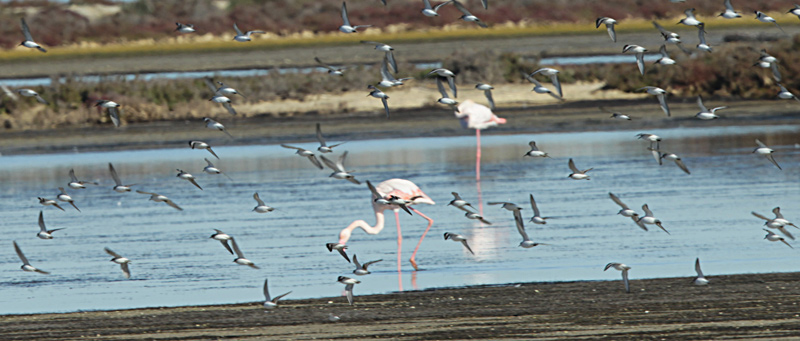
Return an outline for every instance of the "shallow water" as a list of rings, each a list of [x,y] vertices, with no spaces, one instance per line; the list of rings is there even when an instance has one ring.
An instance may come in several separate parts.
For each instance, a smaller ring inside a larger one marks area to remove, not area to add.
[[[631,265],[631,278],[693,276],[694,258],[699,257],[708,276],[725,274],[800,271],[796,249],[764,240],[763,222],[749,214],[752,210],[771,217],[771,208],[781,206],[787,219],[800,222],[800,149],[796,148],[800,127],[759,126],[652,130],[663,138],[661,148],[680,154],[693,174],[687,175],[670,162],[659,167],[633,131],[494,136],[490,130],[483,133],[482,195],[484,216],[494,225],[482,227],[448,204],[454,190],[478,207],[478,196],[474,175],[474,136],[351,141],[339,148],[350,151],[347,164],[363,182],[405,177],[420,186],[437,204],[417,208],[436,221],[416,257],[423,271],[413,272],[408,260],[426,224],[420,217],[401,214],[403,238],[402,275],[398,276],[394,217],[388,211],[386,229],[376,236],[354,231],[348,254],[357,254],[361,261],[381,259],[354,289],[356,295],[423,288],[532,281],[618,280],[619,272],[601,270],[610,261]],[[337,241],[338,232],[356,218],[375,223],[367,188],[332,178],[289,150],[273,145],[214,147],[221,161],[202,150],[176,149],[0,157],[0,230],[6,237],[0,249],[0,314],[248,302],[260,300],[263,280],[268,277],[273,296],[293,289],[289,299],[341,295],[343,286],[335,281],[338,275],[351,275],[352,267],[337,254],[326,251],[324,243]],[[552,217],[545,226],[526,224],[532,239],[550,244],[522,250],[511,214],[487,201],[515,201],[530,215],[528,194],[533,192],[543,215]],[[66,185],[71,167],[81,179],[96,179],[102,186],[70,191],[82,213],[67,205],[64,212],[37,204],[36,196],[55,197],[58,187]],[[653,227],[645,233],[629,219],[616,215],[619,208],[607,197],[610,190],[636,211],[646,202],[672,235]],[[138,193],[115,193],[106,163],[113,162],[124,183],[135,183],[134,188],[166,194],[186,210],[179,212]],[[261,267],[260,271],[233,263],[234,258],[216,241],[209,239],[215,228],[235,236],[246,256]],[[50,276],[23,272],[10,241],[16,240],[34,266],[53,272]],[[755,137],[772,146],[783,172],[753,153]],[[38,210],[43,210],[48,228],[67,227],[52,240],[36,239]],[[102,248],[107,247],[131,259],[132,278],[128,281]],[[579,168],[593,167],[591,181],[568,180],[567,159],[572,157]],[[476,255],[469,255],[460,244],[442,239],[444,231],[465,234]],[[532,139],[553,159],[521,158]],[[266,214],[252,213],[254,192],[277,210]],[[201,173],[207,157],[234,179]],[[176,177],[178,167],[194,174],[203,191]],[[296,143],[313,150],[313,143]]]

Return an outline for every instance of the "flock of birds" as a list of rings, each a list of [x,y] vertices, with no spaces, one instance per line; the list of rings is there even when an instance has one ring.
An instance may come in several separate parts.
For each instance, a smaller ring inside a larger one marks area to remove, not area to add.
[[[410,259],[413,269],[419,269],[415,257],[420,245],[433,224],[433,220],[412,206],[424,204],[434,205],[434,201],[412,182],[404,179],[390,179],[374,185],[369,181],[365,181],[371,195],[376,224],[372,226],[363,220],[354,221],[340,232],[338,241],[326,244],[326,248],[331,252],[335,250],[350,264],[347,242],[355,229],[361,229],[368,234],[378,234],[384,227],[384,211],[391,210],[398,216],[400,210],[427,220],[428,224]],[[437,68],[428,73],[433,77],[442,96],[438,102],[451,108],[464,127],[475,129],[478,143],[477,150],[476,180],[480,180],[480,130],[506,122],[491,112],[495,107],[490,84],[480,83],[474,87],[485,93],[489,107],[471,101],[457,102],[456,74],[446,68]],[[362,185],[345,165],[347,154],[345,150],[335,162],[325,156],[344,143],[328,144],[318,123],[315,134],[319,142],[319,160],[314,151],[286,144],[281,147],[294,150],[297,155],[308,159],[315,168],[322,169],[326,166],[332,170],[330,177]],[[388,95],[380,89],[401,85],[410,78],[396,78],[397,64],[391,46],[380,42],[362,41],[385,53],[380,66],[381,81],[369,86],[370,96],[380,99],[389,118]],[[558,77],[558,69],[542,68],[524,76],[535,85],[532,91],[562,100],[564,96]],[[609,193],[610,199],[622,208],[618,214],[632,219],[637,226],[646,231],[648,225],[654,225],[669,233],[646,203],[642,207],[643,214],[639,214],[624,203],[614,193]],[[666,160],[672,161],[687,174],[692,174],[677,154],[666,152],[660,148],[661,139],[658,135],[642,133],[636,137],[650,143],[648,149],[659,164]],[[232,105],[231,96],[241,95],[237,90],[221,82],[205,79],[212,94],[210,101],[221,104],[232,116],[238,114]],[[528,248],[548,244],[534,242],[526,232],[521,207],[511,202],[488,202],[511,212],[522,240],[518,246]],[[423,0],[422,15],[435,17],[443,6],[453,4],[462,14],[461,19],[487,28],[485,23],[469,12],[460,1],[450,0],[432,6],[428,0]],[[231,255],[236,255],[234,263],[260,269],[255,263],[245,257],[234,237],[218,230],[210,238],[219,241]],[[775,218],[769,218],[753,211],[754,216],[764,220],[767,228],[777,230],[787,238],[795,239],[785,227],[795,225],[784,217],[777,206],[773,211]],[[453,192],[454,199],[448,204],[463,211],[466,218],[479,221],[484,224],[491,224],[457,193]],[[64,210],[58,203],[69,203],[75,210],[80,211],[74,200],[63,187],[58,187],[60,193],[53,199],[38,197],[40,204]],[[704,24],[694,16],[692,8],[679,23],[698,27],[700,42],[698,49],[711,52],[711,48],[704,40]],[[105,109],[116,127],[120,124],[120,104],[107,100],[99,100],[97,106]],[[113,165],[109,162],[108,171],[115,184],[112,190],[121,193],[131,192],[134,185],[123,182]],[[348,18],[346,4],[342,3],[341,14],[343,23],[338,29],[344,33],[354,33],[371,25],[353,25]],[[570,157],[567,165],[571,172],[568,177],[574,180],[590,180],[589,172],[592,168],[580,169]],[[125,277],[130,279],[129,259],[105,247],[105,252],[112,256],[111,262],[119,264]],[[778,60],[762,51],[759,65],[773,70],[776,80],[780,81]],[[135,190],[155,202],[163,203],[177,210],[184,209],[167,197],[158,193]],[[21,25],[25,40],[20,45],[47,53],[44,48],[34,41],[27,25],[22,18]],[[667,116],[671,116],[666,100],[666,91],[657,87],[649,86],[642,89],[658,97],[661,107]],[[353,305],[353,287],[361,281],[347,276],[339,276],[337,282],[344,284],[348,302]],[[52,239],[61,228],[47,230],[44,219],[44,213],[40,210],[38,239]],[[67,188],[79,190],[99,183],[80,180],[71,168]],[[753,152],[766,158],[780,170],[779,165],[773,157],[773,150],[757,139],[757,147]],[[22,263],[22,270],[45,274],[49,273],[32,266],[15,240],[14,248]],[[370,275],[368,267],[382,259],[362,263],[353,254],[354,276]],[[636,53],[639,70],[644,74],[643,54],[647,49],[637,45],[627,44],[622,51]],[[621,271],[626,291],[630,292],[627,273],[632,267],[612,261],[603,270],[614,269]],[[263,288],[266,308],[276,308],[278,300],[292,292],[271,297],[266,279]],[[696,115],[701,119],[716,119],[715,112],[726,107],[717,107],[709,110],[698,96],[698,105],[702,111]],[[597,19],[596,26],[605,25],[612,40],[616,42],[615,19],[604,17]],[[532,193],[530,203],[534,216],[528,220],[535,224],[546,224],[548,218],[541,215]],[[452,232],[444,232],[444,239],[460,243],[470,252],[474,254],[465,236]],[[234,24],[236,42],[250,42],[252,35],[265,32],[256,30],[243,32]],[[190,148],[208,151],[213,157],[219,159],[211,145],[203,141],[189,141]],[[668,43],[681,44],[679,36],[654,23]],[[523,157],[549,157],[547,153],[538,148],[535,141],[530,141],[530,149]],[[202,190],[195,177],[184,170],[177,169],[177,177]],[[207,128],[217,130],[232,137],[223,124],[210,118],[204,118]],[[253,197],[257,204],[253,211],[262,213],[274,211],[255,193]],[[703,285],[710,283],[701,272],[699,257],[694,264],[697,274],[694,284]],[[726,10],[719,16],[730,19],[741,17],[731,6],[730,0],[725,0]],[[19,89],[16,93],[47,103],[38,93],[29,89]],[[202,172],[227,176],[206,157],[207,165]],[[765,239],[790,245],[784,238],[768,229],[763,229],[768,233]],[[663,57],[656,63],[664,65],[675,64],[662,44],[660,50]],[[178,33],[191,33],[196,31],[192,24],[176,23]],[[545,88],[535,75],[547,76],[555,88],[555,92]],[[317,62],[324,65],[332,75],[342,75],[344,69],[328,65],[316,58]],[[600,108],[618,119],[631,120],[628,115]],[[757,20],[773,23],[780,28],[773,19],[757,11]],[[797,98],[782,87],[781,98]],[[400,269],[401,236],[398,235],[398,272]],[[800,17],[800,5],[791,11]],[[483,8],[488,8],[488,1],[482,1]],[[453,96],[449,96],[448,87]]]

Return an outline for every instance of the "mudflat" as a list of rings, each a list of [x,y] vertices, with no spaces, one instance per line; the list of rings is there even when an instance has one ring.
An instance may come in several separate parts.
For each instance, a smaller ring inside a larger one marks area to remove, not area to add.
[[[278,309],[266,311],[260,302],[226,305],[83,312],[60,314],[14,315],[0,316],[0,334],[4,340],[56,339],[61,340],[215,340],[224,339],[247,340],[280,339],[395,339],[418,340],[454,339],[587,339],[637,340],[662,338],[686,340],[732,338],[792,339],[797,337],[800,323],[799,287],[800,273],[775,273],[719,276],[712,276],[708,286],[694,286],[692,277],[638,280],[631,280],[631,293],[626,294],[621,280],[580,282],[530,283],[403,292],[379,295],[359,296],[355,287],[355,305],[349,306],[345,297],[337,297],[281,301]],[[329,320],[331,314],[341,318],[336,323]]]

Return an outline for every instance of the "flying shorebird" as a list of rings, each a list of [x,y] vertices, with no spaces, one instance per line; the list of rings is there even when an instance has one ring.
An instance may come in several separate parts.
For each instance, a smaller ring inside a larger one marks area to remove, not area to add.
[[[280,299],[286,296],[291,293],[293,292],[291,291],[290,291],[280,295],[273,298],[270,296],[268,288],[268,281],[266,278],[264,284],[263,288],[263,292],[265,297],[265,301],[262,305],[267,309],[272,309],[277,308],[278,304],[277,304]]]
[[[348,18],[346,4],[344,1],[342,4],[341,15],[343,20],[343,24],[338,28],[340,32],[347,33],[353,33],[357,32],[357,29],[362,28],[367,28],[373,25],[351,25],[351,24]]]
[[[184,24],[177,22],[176,23],[176,27],[175,31],[181,33],[191,33],[196,32],[196,31],[193,24]]]
[[[74,201],[71,196],[68,195],[65,191],[63,187],[58,187],[59,191],[60,189],[60,194],[56,195],[56,199],[63,202],[67,202],[73,206],[76,210],[80,212],[80,211],[74,203]]]
[[[714,113],[718,110],[726,109],[728,106],[716,107],[709,110],[703,103],[701,96],[698,96],[697,103],[701,111],[694,116],[698,118],[704,120],[708,120],[715,119],[719,117]]]
[[[367,185],[374,197],[373,202],[380,205],[392,205],[397,206],[401,208],[410,215],[413,215],[408,207],[408,205],[413,203],[413,199],[409,200],[402,199],[395,195],[388,195],[385,197],[377,191],[377,189],[373,186],[369,180],[366,180]]]
[[[594,168],[590,168],[585,170],[580,170],[576,167],[572,158],[570,158],[568,162],[568,165],[572,172],[568,177],[572,179],[579,180],[585,179],[590,181],[590,177],[584,173],[592,170]]]
[[[790,239],[794,240],[796,238],[784,227],[788,224],[784,224],[785,218],[783,222],[778,218],[770,219],[756,212],[752,211],[751,214],[756,217],[762,219],[766,221],[764,225],[770,228],[779,230],[783,234]],[[778,213],[779,215],[779,208],[776,208]],[[773,210],[775,214],[776,210]]]
[[[760,56],[758,60],[753,66],[759,66],[762,68],[767,68],[771,69],[774,78],[776,82],[781,82],[782,78],[779,68],[778,59],[771,55],[766,52],[766,49],[762,49],[760,52]],[[793,96],[789,96],[790,99]]]
[[[488,101],[492,110],[496,109],[491,90],[495,89],[492,85],[484,83],[478,83],[475,88],[478,90],[484,91],[484,94]]]
[[[772,220],[775,222],[780,224],[787,225],[795,227],[798,227],[793,223],[791,222],[784,218],[784,217],[780,211],[780,207],[775,207],[772,211],[775,215],[776,217]]]
[[[121,109],[119,109],[121,105],[113,101],[107,100],[98,100],[95,106],[106,109],[108,115],[115,127],[120,127],[120,115]]]
[[[33,39],[30,32],[29,28],[24,19],[25,18],[21,18],[21,27],[25,40],[18,45],[23,46],[29,48],[34,48],[44,53],[48,52],[37,43]]]
[[[390,71],[390,61],[388,57],[384,57],[381,62],[379,70],[381,75],[381,80],[375,85],[387,88],[395,86],[403,85],[405,81],[413,79],[413,77],[407,77],[398,79],[394,77]]]
[[[666,102],[666,91],[658,87],[650,86],[647,86],[637,89],[637,91],[646,90],[648,94],[656,96],[662,109],[668,117],[672,117],[671,116],[670,110]]]
[[[665,159],[673,161],[677,166],[687,174],[691,174],[687,167],[685,165],[682,161],[682,160],[677,154],[655,150],[655,151],[659,153],[660,157],[660,159]]]
[[[195,180],[196,178],[191,174],[180,169],[176,169],[178,172],[177,177],[188,181],[194,185],[201,190],[203,190],[203,189]]]
[[[344,70],[344,68],[336,68],[330,65],[323,63],[318,57],[314,57],[314,60],[319,64],[326,69],[328,73],[332,75],[343,76]]]
[[[329,153],[333,152],[333,148],[340,145],[346,143],[344,142],[328,146],[323,136],[321,131],[321,127],[319,123],[317,123],[316,126],[316,136],[320,144],[320,145],[317,150],[322,153]]]
[[[467,211],[465,214],[465,216],[469,219],[478,220],[487,225],[491,225],[491,222],[487,221],[484,217],[476,212],[471,212]]]
[[[437,68],[428,73],[428,77],[435,74],[438,77],[442,77],[447,79],[450,88],[454,95],[454,98],[457,98],[457,90],[455,82],[455,74],[451,71],[447,69],[443,68]]]
[[[237,114],[236,110],[232,107],[232,102],[229,97],[219,94],[217,94],[208,100],[215,103],[219,103],[231,114],[235,116]]]
[[[520,207],[514,203],[510,202],[490,202],[487,204],[492,205],[502,205],[501,208],[505,209],[512,212],[513,212],[522,208]]]
[[[231,138],[233,138],[233,136],[228,132],[223,124],[210,118],[207,117],[203,119],[206,124],[206,128],[211,129],[215,129],[220,131],[224,133]]]
[[[346,150],[342,155],[340,155],[336,163],[335,163],[328,159],[324,156],[320,156],[323,163],[334,171],[330,176],[337,179],[344,179],[360,186],[360,182],[350,173],[354,171],[349,171],[344,167],[344,163],[348,153]]]
[[[536,224],[546,224],[546,219],[549,219],[549,217],[541,217],[540,212],[532,194],[530,194],[530,203],[534,214],[530,221]]]
[[[233,180],[232,178],[225,173],[224,173],[218,168],[209,160],[206,158],[203,159],[207,162],[207,167],[204,167],[203,172],[204,172],[208,174],[221,174],[228,178],[228,179]]]
[[[336,243],[326,243],[326,247],[331,253],[333,250],[337,250],[340,255],[350,263],[351,261],[349,257],[347,255],[345,251],[348,247],[344,244]]]
[[[28,260],[25,256],[20,248],[14,240],[13,243],[16,252],[18,256],[23,263],[24,264],[20,267],[24,271],[31,272],[35,272],[43,274],[49,274],[49,272],[38,269],[32,266]]]
[[[65,211],[62,207],[58,205],[58,204],[55,200],[38,197],[37,199],[38,199],[40,204],[46,206],[53,206],[63,211]]]
[[[631,120],[631,118],[629,115],[623,114],[619,112],[615,112],[611,111],[606,108],[601,106],[602,107],[599,107],[600,110],[609,114],[611,114],[610,118],[620,119],[625,120]]]
[[[724,11],[718,15],[726,19],[730,19],[739,18],[741,17],[740,12],[736,11],[732,5],[731,0],[724,0],[725,11]]]
[[[800,17],[800,5],[796,4],[795,3],[795,7],[791,9],[786,13],[789,13],[798,16],[799,19]]]
[[[549,244],[533,242],[529,237],[525,229],[523,219],[521,213],[521,209],[519,209],[514,211],[514,216],[517,229],[521,236],[522,236],[523,240],[519,245],[520,247],[527,248],[531,248],[540,245],[549,245]]]
[[[444,239],[446,240],[450,239],[456,242],[461,242],[470,253],[474,255],[474,253],[470,247],[467,242],[467,239],[463,236],[458,234],[446,232],[444,234]]]
[[[775,25],[780,30],[785,34],[786,32],[780,27],[775,19],[759,11],[753,11],[756,15],[755,19],[765,23],[771,23]]]
[[[22,96],[25,97],[34,97],[38,102],[42,104],[49,105],[49,102],[47,101],[43,98],[35,91],[30,89],[24,88],[22,89],[17,89],[16,92]]]
[[[282,147],[289,149],[295,149],[297,155],[308,158],[310,162],[318,168],[323,170],[323,167],[312,151],[303,148],[291,146],[285,144],[281,144]]]
[[[353,305],[354,300],[353,295],[353,288],[355,284],[357,284],[362,283],[358,280],[343,276],[339,276],[337,280],[338,282],[346,285],[345,290],[348,301],[350,305]]]
[[[128,192],[132,191],[131,190],[131,186],[135,185],[136,184],[124,185],[123,185],[116,171],[111,163],[109,163],[109,170],[113,180],[115,181],[115,185],[113,188],[113,190],[119,193]]]
[[[625,53],[630,52],[634,52],[635,54],[637,66],[642,76],[645,72],[644,57],[644,53],[648,50],[642,46],[629,44],[624,46],[622,52]]]
[[[653,64],[669,65],[673,65],[677,62],[676,61],[670,57],[666,49],[666,45],[662,44],[659,50],[660,55],[661,53],[661,58],[660,58]]]
[[[155,202],[163,202],[172,207],[180,211],[184,210],[166,196],[155,193],[142,191],[140,190],[136,190],[136,192],[141,194],[150,195],[149,201],[150,200],[151,200]]]
[[[617,40],[616,34],[614,26],[618,22],[614,19],[609,17],[601,17],[596,19],[596,28],[598,28],[602,25],[605,24],[607,30],[610,37],[613,42],[616,42]]]
[[[449,98],[448,94],[440,77],[436,77],[437,86],[438,90],[442,96],[442,97],[437,100],[437,102],[442,104],[449,105],[454,112],[459,112],[458,107],[457,109],[458,102],[453,99]]]
[[[462,199],[457,192],[451,192],[451,193],[454,197],[454,199],[447,205],[451,205],[466,212],[472,212],[472,211],[464,207],[468,207],[474,210],[474,207],[468,202]]]
[[[191,141],[187,142],[189,143],[191,149],[205,149],[218,159],[220,159],[219,158],[216,153],[212,150],[210,145],[205,142],[201,141]]]
[[[709,280],[705,278],[701,269],[700,265],[699,258],[697,258],[695,264],[695,269],[697,273],[697,277],[694,279],[692,283],[699,286],[706,285],[709,283]],[[730,0],[728,0],[729,3]]]
[[[367,262],[363,264],[360,264],[357,259],[357,255],[353,254],[353,263],[356,267],[356,269],[352,272],[355,274],[359,276],[361,276],[366,275],[371,273],[372,272],[368,271],[368,266],[375,263],[380,262],[383,260],[381,259]]]
[[[660,33],[666,42],[674,43],[675,44],[680,44],[681,42],[679,34],[667,30],[662,26],[655,21],[652,21],[653,24],[655,28],[659,30]]]
[[[621,271],[626,293],[630,293],[630,288],[629,284],[628,271],[632,268],[622,263],[618,263],[612,262],[613,263],[609,263],[605,266],[604,271],[608,270],[608,269],[613,267],[615,269]]]
[[[233,249],[237,256],[237,257],[233,262],[240,265],[246,265],[251,267],[252,268],[257,269],[261,269],[257,266],[251,261],[245,258],[244,254],[242,252],[239,248],[237,243],[236,242],[235,238],[231,237],[231,241]]]
[[[775,160],[773,156],[774,150],[770,148],[758,139],[755,139],[755,141],[758,146],[753,152],[753,153],[757,153],[758,155],[762,155],[765,157],[780,170],[782,170],[782,169]]]
[[[43,211],[40,211],[38,222],[40,228],[40,232],[37,233],[37,237],[41,239],[53,239],[52,233],[59,230],[63,230],[65,228],[60,228],[49,230],[47,230],[44,221],[43,215]]]
[[[267,205],[266,205],[257,192],[255,192],[253,196],[254,200],[258,201],[257,202],[257,206],[251,211],[254,211],[258,213],[265,213],[270,212],[274,210],[274,208]]]
[[[778,83],[780,90],[778,97],[782,99],[794,99],[800,103],[800,99],[791,92],[784,86],[782,84]]]
[[[239,42],[248,42],[252,40],[251,37],[252,34],[262,34],[266,33],[265,31],[257,30],[248,31],[244,33],[239,29],[236,23],[235,24],[234,22],[233,27],[236,33],[235,37],[232,39]]]
[[[389,96],[387,95],[382,91],[374,86],[370,84],[368,87],[371,91],[367,96],[372,96],[372,97],[381,99],[382,103],[384,107],[387,119],[389,118],[389,111],[388,102]]]
[[[653,224],[657,226],[667,233],[670,234],[663,226],[660,220],[654,217],[652,212],[649,208],[647,204],[643,204],[642,208],[646,215],[640,217],[637,222],[639,226],[646,229],[644,225],[647,224]]]
[[[459,19],[469,22],[474,22],[478,25],[483,28],[488,28],[488,25],[472,14],[466,9],[466,7],[457,0],[452,0],[453,5],[463,14]]]
[[[394,73],[398,72],[397,64],[393,54],[394,48],[388,44],[372,41],[360,41],[360,43],[372,45],[375,45],[375,50],[384,52],[384,57],[388,62],[388,66],[391,66]]]
[[[775,242],[776,241],[780,241],[782,242],[791,248],[793,248],[785,239],[776,234],[771,231],[764,229],[762,229],[768,233],[765,237],[764,239]]]
[[[534,88],[530,91],[533,91],[539,94],[548,94],[552,97],[560,101],[563,101],[563,98],[562,98],[558,95],[542,85],[541,83],[530,75],[527,74],[523,72],[523,75],[529,82],[534,84]]]
[[[75,189],[79,189],[86,188],[85,185],[88,184],[99,185],[99,183],[95,182],[91,182],[78,180],[78,179],[75,175],[74,169],[70,169],[69,174],[71,181],[68,183],[68,187]]]
[[[537,74],[541,73],[542,75],[550,77],[551,81],[553,85],[556,89],[558,93],[559,97],[563,98],[563,94],[561,85],[558,76],[559,72],[560,71],[552,68],[540,68],[529,75],[531,78]]]
[[[684,11],[686,18],[681,19],[681,20],[677,23],[682,24],[689,26],[698,26],[704,24],[695,18],[694,12],[695,8],[691,8]]]
[[[621,207],[621,210],[617,213],[625,217],[631,217],[634,222],[638,222],[639,215],[620,200],[617,196],[610,192],[609,193],[610,197],[615,203]],[[647,231],[647,228],[643,225],[637,223],[637,225]]]
[[[446,1],[439,4],[434,7],[432,7],[429,0],[423,0],[424,9],[421,11],[423,15],[430,17],[434,17],[439,15],[438,10],[443,6],[448,4],[452,2],[453,1]]]
[[[523,157],[527,156],[532,157],[550,157],[547,153],[540,150],[536,145],[535,141],[531,141],[530,140],[529,145],[531,149],[523,155]]]
[[[215,233],[210,236],[210,239],[212,239],[220,241],[221,243],[230,254],[233,255],[234,253],[230,246],[229,247],[228,241],[232,239],[233,238],[229,235],[217,229],[214,229]]]
[[[700,50],[705,51],[710,53],[713,52],[712,47],[708,44],[706,40],[705,35],[704,25],[699,25],[698,28],[699,43],[696,47]]]
[[[123,257],[106,247],[107,248],[104,248],[107,253],[113,257],[110,261],[120,265],[124,275],[126,278],[130,278],[131,274],[130,273],[129,266],[130,260],[127,258]]]

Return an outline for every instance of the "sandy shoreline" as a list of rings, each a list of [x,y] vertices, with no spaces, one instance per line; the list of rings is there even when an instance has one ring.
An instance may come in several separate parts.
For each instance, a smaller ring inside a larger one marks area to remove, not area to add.
[[[498,286],[439,289],[357,297],[353,307],[342,297],[282,301],[279,309],[267,313],[259,303],[226,305],[27,315],[0,316],[0,334],[4,340],[56,339],[129,340],[133,339],[196,340],[234,339],[239,340],[284,339],[352,339],[383,338],[417,340],[452,339],[532,339],[634,339],[667,338],[672,339],[765,338],[776,339],[796,337],[800,316],[798,306],[800,273],[712,276],[710,285],[701,287],[690,285],[691,277],[638,280],[631,278],[632,294],[625,294],[620,280],[605,281],[513,284]],[[340,316],[340,322],[328,322],[328,313]]]

